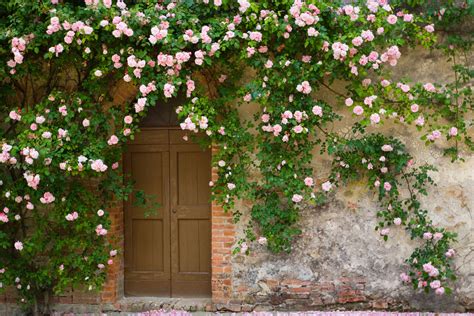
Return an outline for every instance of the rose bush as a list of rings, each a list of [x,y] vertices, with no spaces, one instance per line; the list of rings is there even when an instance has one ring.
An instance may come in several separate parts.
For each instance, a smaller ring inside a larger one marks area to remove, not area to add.
[[[367,186],[378,194],[381,208],[377,228],[384,239],[388,238],[390,225],[404,225],[412,238],[420,239],[419,246],[407,261],[409,270],[401,274],[401,279],[417,288],[442,294],[450,291],[449,280],[455,278],[450,258],[456,253],[450,245],[455,239],[455,233],[433,225],[418,199],[432,182],[429,173],[435,169],[430,166],[416,166],[403,144],[394,138],[368,132],[368,128],[395,121],[402,126],[412,124],[417,126],[428,145],[443,138],[451,145],[445,152],[457,160],[462,143],[473,149],[466,117],[472,109],[471,89],[466,84],[472,79],[472,71],[456,62],[456,56],[469,46],[450,43],[444,47],[455,63],[456,82],[448,85],[394,81],[389,73],[401,56],[401,47],[419,45],[432,48],[437,44],[432,16],[414,14],[385,0],[371,0],[348,4],[339,1],[261,0],[146,1],[76,0],[10,1],[0,4],[1,24],[0,42],[2,94],[5,122],[2,126],[2,173],[0,225],[0,287],[15,286],[26,304],[37,302],[77,285],[98,289],[105,279],[106,266],[113,264],[116,252],[107,236],[110,223],[107,210],[112,200],[127,198],[132,186],[122,181],[120,159],[123,145],[139,131],[138,124],[150,106],[183,92],[189,100],[177,109],[183,130],[206,133],[203,145],[215,144],[219,150],[212,160],[220,178],[212,185],[213,198],[238,220],[241,214],[234,206],[235,199],[246,198],[254,202],[251,214],[253,224],[235,247],[235,252],[247,253],[256,239],[274,252],[290,251],[293,240],[299,234],[298,215],[303,205],[325,203],[329,192],[350,179],[367,179]],[[314,148],[334,158],[331,175],[325,179],[310,167]],[[115,104],[112,89],[123,82],[137,86],[137,98],[129,104]],[[258,103],[261,109],[252,122],[239,119],[237,107],[250,102]],[[352,115],[349,134],[329,128],[348,114],[341,107],[349,108]],[[322,88],[335,94],[338,102],[332,104],[320,97]],[[469,13],[468,8],[451,3],[447,12]],[[344,92],[333,89],[334,79],[346,82]],[[259,177],[249,177],[249,169],[258,170]],[[250,69],[254,72],[251,78],[242,76]],[[402,187],[409,191],[408,197],[403,194]]]

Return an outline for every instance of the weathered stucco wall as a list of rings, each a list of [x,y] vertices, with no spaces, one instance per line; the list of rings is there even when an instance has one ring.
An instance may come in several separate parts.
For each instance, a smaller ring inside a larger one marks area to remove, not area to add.
[[[411,287],[402,285],[399,276],[404,270],[404,260],[409,257],[416,244],[402,228],[391,228],[389,242],[384,242],[375,230],[377,206],[374,195],[363,186],[355,183],[332,194],[330,202],[323,207],[308,207],[302,210],[300,223],[303,233],[294,246],[293,253],[286,255],[272,255],[263,246],[255,245],[250,256],[238,255],[232,257],[232,284],[235,302],[243,301],[262,309],[308,309],[315,310],[341,308],[354,308],[358,309],[377,308],[404,310],[449,311],[474,310],[474,155],[467,153],[462,154],[466,162],[451,163],[449,158],[442,157],[442,143],[426,147],[415,130],[398,124],[381,126],[377,131],[398,137],[406,144],[418,163],[429,163],[438,167],[439,172],[432,174],[438,185],[430,189],[428,197],[423,200],[434,222],[459,233],[459,242],[455,246],[457,253],[455,263],[459,278],[455,284],[454,295],[441,297],[414,292]],[[396,77],[407,77],[426,82],[448,82],[454,77],[450,66],[440,54],[421,49],[403,52],[403,58],[395,70]],[[315,178],[325,178],[330,167],[330,160],[320,157],[313,160]],[[236,229],[237,238],[241,236],[249,216],[250,204],[240,200],[237,207],[245,214]],[[242,119],[250,119],[258,107],[254,104],[240,108]],[[327,91],[315,95],[327,99],[332,97]]]

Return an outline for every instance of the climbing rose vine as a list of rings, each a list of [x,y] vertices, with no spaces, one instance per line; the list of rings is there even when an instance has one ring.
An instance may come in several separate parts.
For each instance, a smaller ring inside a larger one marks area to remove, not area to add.
[[[379,206],[377,230],[385,240],[390,236],[390,226],[403,226],[419,245],[401,269],[402,281],[417,288],[442,294],[450,292],[450,281],[455,279],[451,259],[456,253],[451,247],[455,234],[433,224],[418,199],[433,182],[429,176],[434,167],[416,163],[399,140],[371,131],[383,124],[396,121],[401,128],[415,124],[428,145],[443,139],[452,145],[447,151],[455,160],[463,143],[472,148],[465,117],[472,108],[470,90],[463,86],[473,75],[457,64],[454,70],[459,76],[454,84],[416,83],[391,78],[390,69],[396,67],[405,46],[420,45],[431,48],[436,44],[435,27],[431,20],[380,0],[356,1],[350,4],[324,0],[302,1],[193,0],[173,1],[52,0],[32,1],[9,0],[1,4],[1,75],[4,123],[2,127],[0,238],[0,287],[15,286],[23,303],[31,304],[80,285],[99,290],[118,251],[108,233],[110,228],[109,210],[113,201],[125,200],[132,191],[130,183],[122,181],[121,155],[124,144],[139,132],[138,124],[149,107],[182,94],[188,100],[177,108],[183,130],[207,136],[200,139],[205,147],[214,144],[219,149],[212,159],[220,177],[212,185],[213,198],[238,220],[241,214],[234,204],[240,198],[252,200],[251,225],[246,231],[246,237],[235,245],[235,252],[249,253],[252,242],[265,243],[272,252],[289,252],[296,236],[300,234],[298,221],[300,209],[309,204],[320,205],[339,186],[351,180],[362,180],[378,195]],[[330,173],[311,169],[311,161],[318,150],[334,159]],[[136,99],[124,104],[113,98],[124,85],[136,87]],[[239,116],[239,107],[250,103],[259,104],[254,120],[244,122]],[[350,133],[335,132],[332,123],[343,119]],[[344,89],[338,90],[331,85],[335,79],[345,83]],[[453,44],[445,49],[455,59],[457,46]],[[329,92],[337,96],[331,103],[325,97]]]

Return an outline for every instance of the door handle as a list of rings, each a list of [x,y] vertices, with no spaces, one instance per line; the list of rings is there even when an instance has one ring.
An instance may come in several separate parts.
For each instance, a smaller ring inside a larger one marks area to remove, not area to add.
[[[172,210],[172,213],[176,214],[177,212],[177,211],[174,207]]]

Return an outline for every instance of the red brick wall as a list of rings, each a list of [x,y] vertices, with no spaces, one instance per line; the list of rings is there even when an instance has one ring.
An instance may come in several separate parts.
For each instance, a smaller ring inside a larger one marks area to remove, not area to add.
[[[110,236],[109,238],[115,249],[119,250],[118,254],[114,259],[114,264],[108,267],[108,279],[101,294],[102,303],[114,303],[123,296],[123,277],[124,269],[123,260],[124,238],[124,222],[123,203],[115,203],[109,210],[111,222],[111,227],[109,231]]]
[[[212,300],[214,304],[225,304],[229,303],[232,293],[232,280],[231,275],[232,271],[231,258],[232,255],[231,250],[235,240],[235,228],[232,220],[232,216],[231,212],[225,213],[222,207],[213,201],[211,208],[212,214],[211,225],[211,251],[212,255],[211,259],[212,271]],[[212,181],[217,181],[217,168],[212,168]],[[213,155],[217,152],[217,148],[213,146],[212,151]]]

